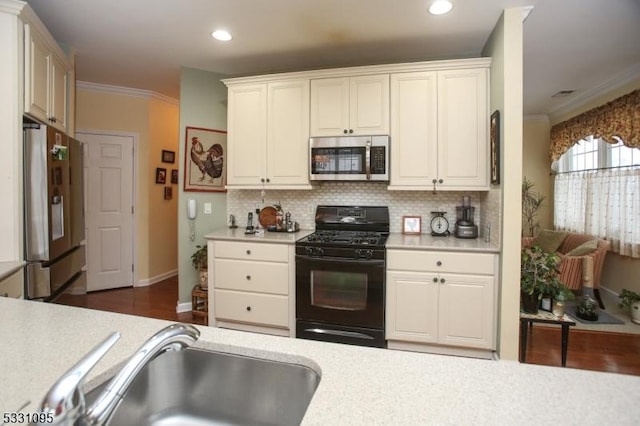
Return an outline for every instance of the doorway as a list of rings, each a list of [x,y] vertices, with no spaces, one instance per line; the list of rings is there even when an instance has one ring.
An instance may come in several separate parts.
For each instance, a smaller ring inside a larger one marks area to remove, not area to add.
[[[133,133],[84,130],[76,132],[76,138],[85,144],[84,157],[87,275],[87,292],[133,286],[135,281],[134,272],[134,234],[135,212],[134,208],[135,180],[134,168],[138,135]]]

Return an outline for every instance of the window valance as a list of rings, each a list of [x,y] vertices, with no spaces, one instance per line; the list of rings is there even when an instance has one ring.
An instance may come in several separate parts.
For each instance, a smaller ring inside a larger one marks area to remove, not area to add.
[[[552,126],[551,130],[550,157],[552,161],[556,160],[579,140],[591,135],[595,138],[601,138],[610,143],[617,143],[613,136],[619,137],[625,146],[640,148],[640,88],[626,95],[620,97],[601,106],[592,109],[570,119]]]

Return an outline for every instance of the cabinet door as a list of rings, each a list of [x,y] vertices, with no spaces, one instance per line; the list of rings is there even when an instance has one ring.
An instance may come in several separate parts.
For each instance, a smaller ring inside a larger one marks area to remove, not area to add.
[[[415,273],[391,271],[387,273],[386,318],[386,326],[385,330],[386,338],[390,340],[396,340],[426,343],[438,343],[438,296],[439,286],[432,281],[436,274],[426,273]]]
[[[416,72],[396,74],[391,75],[391,173],[389,189],[434,189],[433,179],[437,177],[437,72]]]
[[[384,75],[376,75],[353,77],[350,80],[349,132],[355,135],[389,135],[389,75]]]
[[[292,185],[309,184],[309,79],[268,83],[268,111],[267,164],[267,175],[270,184]]]
[[[266,144],[267,126],[266,100],[267,88],[266,84],[253,84],[255,85],[231,86],[228,90],[228,156],[229,164],[227,180],[228,185],[259,185],[266,176]]]
[[[439,341],[444,344],[458,346],[488,349],[494,349],[494,288],[494,276],[451,274],[443,274],[440,278],[445,281],[439,283]]]
[[[58,59],[55,55],[51,55],[51,67],[50,71],[51,79],[51,92],[49,118],[53,125],[61,130],[65,131],[67,123],[67,91],[68,71],[61,60]]]
[[[466,69],[462,70],[438,71],[438,174],[443,183],[439,186],[444,189],[489,189],[488,170],[488,109],[487,82],[488,74],[486,69]]]
[[[310,136],[339,136],[348,133],[349,123],[349,78],[327,78],[325,79],[315,79],[311,80],[310,131]]]
[[[46,123],[48,122],[49,97],[50,93],[49,81],[50,63],[51,58],[49,50],[44,42],[37,33],[33,32],[30,24],[25,24],[24,28],[25,36],[25,104],[24,106],[25,112]]]

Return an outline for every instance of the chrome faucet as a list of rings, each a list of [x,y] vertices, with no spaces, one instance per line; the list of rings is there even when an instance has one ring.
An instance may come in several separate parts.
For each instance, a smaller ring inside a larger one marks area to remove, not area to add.
[[[67,425],[101,425],[105,424],[117,404],[123,396],[138,373],[153,359],[166,351],[173,350],[181,350],[193,344],[198,338],[200,333],[195,327],[185,324],[173,324],[158,332],[146,341],[129,359],[91,406],[87,409],[84,394],[81,387],[88,373],[116,342],[121,337],[118,332],[113,333],[86,355],[54,384],[45,397],[41,406],[41,413],[47,414],[41,418],[48,420],[42,424]]]

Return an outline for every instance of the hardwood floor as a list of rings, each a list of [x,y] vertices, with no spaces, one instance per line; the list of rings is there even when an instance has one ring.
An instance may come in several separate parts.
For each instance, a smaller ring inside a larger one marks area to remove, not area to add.
[[[147,287],[128,288],[96,292],[85,295],[63,295],[55,302],[67,305],[84,307],[94,309],[197,324],[203,324],[202,319],[194,318],[190,312],[176,314],[176,306],[178,299],[178,281],[176,276]],[[640,376],[640,335],[603,332],[571,329],[569,336],[567,363],[568,368],[610,372]],[[527,363],[561,367],[560,328],[535,325],[529,333],[526,359]]]
[[[204,324],[203,319],[193,317],[191,312],[175,313],[178,300],[178,277],[176,276],[152,285],[144,287],[132,287],[94,292],[84,295],[63,294],[54,302],[60,304],[83,307],[93,309],[175,321],[198,324]]]

